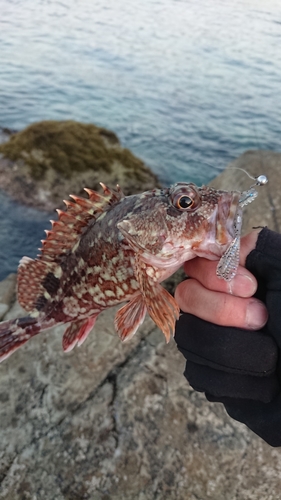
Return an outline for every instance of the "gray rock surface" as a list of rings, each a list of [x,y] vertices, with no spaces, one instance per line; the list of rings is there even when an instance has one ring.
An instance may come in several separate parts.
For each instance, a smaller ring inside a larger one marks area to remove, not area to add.
[[[2,319],[9,309],[10,304],[14,300],[15,296],[16,274],[10,274],[5,280],[4,282],[0,282],[0,320],[3,320]]]
[[[34,338],[0,365],[0,499],[11,500],[124,500],[262,500],[281,500],[281,450],[271,448],[244,426],[230,419],[221,405],[209,404],[202,394],[193,392],[183,377],[184,361],[173,341],[166,346],[164,338],[149,318],[130,342],[122,344],[113,332],[113,319],[115,310],[109,310],[99,317],[94,330],[83,345],[68,354],[63,354],[61,347],[62,328],[58,327]],[[254,224],[274,226],[280,215],[278,189],[277,178],[281,155],[265,153],[268,171],[257,163],[255,175],[266,173],[270,178],[270,190],[267,195],[267,186],[261,189],[259,198],[250,206],[245,218],[245,226],[253,224],[249,210],[252,206],[261,212]],[[0,284],[0,302],[5,304],[6,292],[9,296],[9,311],[5,318],[20,316],[23,312],[14,300],[11,276]],[[234,189],[242,174],[234,170],[221,175],[220,186],[225,179],[228,189]],[[253,153],[247,153],[249,162],[254,161]],[[248,187],[251,182],[247,177],[244,184]]]
[[[259,226],[267,226],[271,229],[280,232],[281,230],[281,207],[280,184],[281,160],[281,154],[269,151],[248,151],[228,165],[227,169],[220,175],[210,183],[215,188],[240,191],[247,190],[255,181],[251,179],[244,173],[235,169],[240,168],[245,170],[254,177],[264,174],[267,175],[269,181],[267,185],[258,187],[258,198],[244,209],[244,214],[243,233],[251,231],[252,227]]]

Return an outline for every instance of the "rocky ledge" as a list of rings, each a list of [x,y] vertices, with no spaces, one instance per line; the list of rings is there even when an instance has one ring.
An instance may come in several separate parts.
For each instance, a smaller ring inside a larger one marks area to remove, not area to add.
[[[187,500],[280,499],[281,475],[281,451],[271,448],[244,426],[230,419],[221,405],[208,403],[202,394],[194,392],[183,377],[184,361],[173,341],[167,346],[164,338],[149,318],[130,342],[122,344],[113,331],[114,308],[105,312],[99,317],[93,332],[82,346],[65,355],[61,348],[62,327],[58,327],[34,338],[0,365],[0,499],[11,500]],[[280,229],[279,175],[281,164],[281,154],[266,152],[248,152],[231,165],[245,168],[254,176],[264,173],[269,176],[269,184],[261,189],[258,199],[245,210],[245,226],[248,230],[253,225],[267,225],[274,229]],[[15,299],[15,275],[10,275],[0,286],[0,310],[7,320],[24,314]],[[252,182],[242,172],[229,169],[211,184],[219,188],[246,190]]]
[[[68,198],[68,194],[84,195],[84,187],[97,190],[101,181],[112,186],[119,183],[123,191],[127,195],[153,188],[159,184],[157,178],[149,168],[129,150],[122,147],[116,134],[109,130],[90,124],[86,124],[73,121],[54,121],[50,120],[32,124],[22,131],[17,132],[6,129],[0,130],[0,187],[18,201],[24,204],[47,210],[51,210],[62,207],[62,200]]]

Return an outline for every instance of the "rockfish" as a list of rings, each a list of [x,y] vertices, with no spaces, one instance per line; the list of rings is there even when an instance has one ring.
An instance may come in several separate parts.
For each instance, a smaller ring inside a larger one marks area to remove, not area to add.
[[[17,287],[19,304],[30,314],[23,318],[1,322],[0,327],[0,361],[6,358],[28,340],[42,331],[59,324],[68,324],[62,342],[64,351],[70,351],[76,344],[81,345],[93,327],[100,312],[119,303],[126,302],[117,313],[115,319],[115,328],[121,340],[130,339],[143,321],[147,312],[164,334],[168,342],[174,332],[176,320],[179,316],[179,308],[175,300],[159,283],[174,273],[185,261],[198,256],[213,260],[219,260],[217,274],[226,280],[233,279],[238,265],[242,207],[248,197],[246,193],[221,191],[206,186],[198,187],[192,183],[178,183],[169,188],[151,190],[140,194],[125,196],[119,187],[112,191],[102,183],[103,195],[86,188],[88,199],[71,195],[72,201],[65,201],[66,211],[58,210],[58,221],[52,221],[52,231],[46,231],[47,238],[42,242],[41,254],[35,259],[23,257],[19,263]]]

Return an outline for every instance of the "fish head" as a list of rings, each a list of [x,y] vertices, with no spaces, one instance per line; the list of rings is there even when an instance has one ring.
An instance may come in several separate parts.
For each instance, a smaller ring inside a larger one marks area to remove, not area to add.
[[[207,186],[198,187],[192,183],[177,183],[169,188],[162,190],[154,190],[143,194],[135,209],[125,219],[118,223],[118,227],[122,234],[144,262],[153,266],[170,270],[169,275],[181,266],[183,262],[197,256],[204,257],[211,260],[219,260],[240,232],[242,221],[242,210],[239,205],[241,193],[234,191],[226,191],[216,190]]]
[[[237,191],[227,191],[217,190],[207,186],[203,186],[199,188],[193,184],[178,183],[171,188],[170,193],[170,201],[173,209],[168,210],[168,213],[173,214],[175,218],[179,217],[179,223],[176,228],[169,220],[170,232],[170,242],[174,239],[179,239],[179,248],[189,249],[194,252],[196,256],[204,257],[210,260],[216,260],[222,256],[233,241],[236,236],[240,235],[242,223],[242,210],[239,204],[241,193]]]

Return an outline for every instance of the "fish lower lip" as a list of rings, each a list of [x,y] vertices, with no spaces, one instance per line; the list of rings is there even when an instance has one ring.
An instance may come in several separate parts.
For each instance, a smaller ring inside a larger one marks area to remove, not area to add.
[[[231,240],[235,237],[238,227],[240,228],[242,219],[239,208],[239,193],[227,193],[226,196],[222,196],[218,203],[218,208],[216,228],[216,242],[220,245],[225,245],[229,244]]]
[[[224,245],[228,243],[228,237],[226,229],[219,221],[216,228],[216,242],[220,244],[220,245]]]

